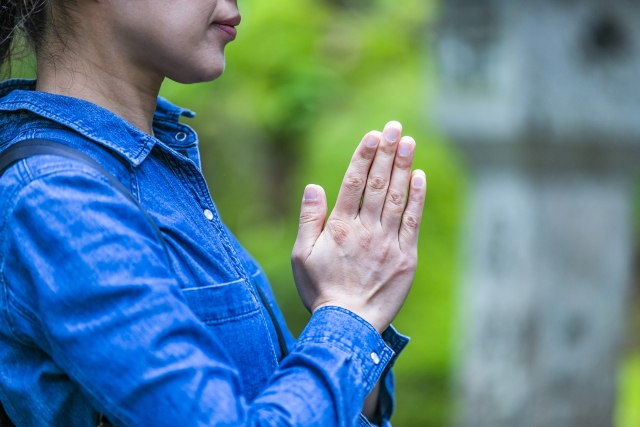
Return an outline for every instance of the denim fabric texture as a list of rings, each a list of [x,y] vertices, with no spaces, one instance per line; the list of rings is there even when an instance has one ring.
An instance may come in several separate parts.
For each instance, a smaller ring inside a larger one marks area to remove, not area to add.
[[[391,367],[409,340],[390,327],[381,337],[369,323],[345,309],[329,306],[317,311],[297,341],[289,334],[264,272],[222,223],[201,172],[197,134],[179,121],[182,116],[193,117],[193,113],[159,98],[154,121],[154,137],[142,132],[109,111],[83,100],[34,91],[34,80],[11,80],[0,83],[0,151],[23,139],[40,138],[54,140],[85,152],[109,171],[139,200],[159,227],[169,249],[169,265],[157,236],[137,206],[111,186],[105,177],[82,162],[51,155],[36,156],[14,164],[0,179],[0,400],[17,426],[94,427],[99,413],[104,413],[115,426],[323,426],[370,426],[360,412],[364,397],[382,379],[379,413],[386,427],[393,410],[393,379]],[[290,355],[282,359],[273,324],[253,285],[263,290],[285,334]]]

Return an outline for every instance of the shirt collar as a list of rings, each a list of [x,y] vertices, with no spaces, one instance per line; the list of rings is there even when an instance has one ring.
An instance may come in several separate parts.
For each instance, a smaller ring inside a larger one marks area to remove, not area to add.
[[[65,96],[35,91],[36,80],[32,79],[12,79],[0,83],[0,112],[26,110],[63,125],[94,141],[115,151],[127,159],[132,165],[137,166],[145,159],[159,140],[141,131],[128,122],[108,110],[87,101]],[[157,106],[154,116],[154,123],[173,124],[181,130],[186,127],[178,123],[181,116],[194,117],[194,113],[186,109],[174,105],[159,96]]]

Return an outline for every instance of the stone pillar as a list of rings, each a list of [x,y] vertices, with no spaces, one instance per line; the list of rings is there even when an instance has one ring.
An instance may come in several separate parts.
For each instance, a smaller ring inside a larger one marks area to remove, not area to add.
[[[636,168],[640,163],[640,1],[626,0],[446,0],[438,43],[443,88],[438,103],[439,124],[465,155],[472,172],[465,238],[464,272],[460,294],[461,339],[458,356],[457,383],[460,402],[459,425],[466,427],[603,427],[612,426],[618,357],[624,335],[625,314],[630,290],[632,267],[632,190]]]

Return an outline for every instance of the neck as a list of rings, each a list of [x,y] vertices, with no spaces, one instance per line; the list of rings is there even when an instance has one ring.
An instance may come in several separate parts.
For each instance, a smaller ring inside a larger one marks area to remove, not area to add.
[[[37,55],[37,83],[36,90],[78,98],[91,102],[113,112],[144,132],[153,135],[152,122],[163,77],[142,70],[126,58],[107,40],[86,39],[81,41],[77,40],[72,45],[68,44],[53,46],[47,52],[47,56]]]

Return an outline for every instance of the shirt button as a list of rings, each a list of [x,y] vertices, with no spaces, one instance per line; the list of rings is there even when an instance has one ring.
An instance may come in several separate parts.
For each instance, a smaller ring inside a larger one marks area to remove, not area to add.
[[[205,217],[210,221],[213,220],[214,215],[213,214],[211,210],[207,209],[205,209],[204,212]]]
[[[377,365],[380,363],[380,359],[377,353],[376,352],[372,352],[371,354],[371,358],[374,364]]]
[[[183,141],[187,138],[187,134],[186,133],[181,131],[181,132],[176,133],[174,137],[177,141]]]

